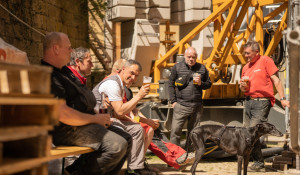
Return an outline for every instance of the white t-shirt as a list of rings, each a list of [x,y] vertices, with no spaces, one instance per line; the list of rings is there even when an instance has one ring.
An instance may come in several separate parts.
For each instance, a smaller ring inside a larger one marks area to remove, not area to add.
[[[122,82],[119,76],[120,75],[117,75],[120,80],[122,89],[121,89],[119,84],[116,81],[112,80],[108,80],[104,82],[100,85],[99,90],[98,90],[101,95],[103,93],[108,97],[109,101],[122,101],[124,96],[124,87]]]

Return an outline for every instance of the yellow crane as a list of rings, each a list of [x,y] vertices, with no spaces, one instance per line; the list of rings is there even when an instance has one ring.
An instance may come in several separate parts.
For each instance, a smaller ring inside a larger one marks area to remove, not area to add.
[[[175,54],[183,54],[186,48],[190,46],[189,42],[206,27],[213,22],[214,26],[214,47],[209,57],[205,60],[200,56],[199,62],[205,65],[209,72],[211,81],[214,82],[211,88],[204,91],[203,96],[204,99],[215,99],[238,98],[244,97],[240,91],[237,83],[228,83],[229,70],[228,68],[232,65],[245,65],[246,61],[243,55],[243,46],[247,41],[252,33],[255,35],[255,39],[260,43],[260,54],[269,56],[273,54],[282,37],[282,31],[286,29],[287,25],[288,4],[288,0],[212,0],[213,11],[209,17],[204,20],[182,39],[164,55],[160,59],[155,61],[153,68],[154,74],[154,82],[151,86],[151,92],[156,93],[159,86],[158,82],[161,78],[161,71],[166,68],[172,67],[176,63],[168,63],[168,60]],[[264,51],[263,47],[264,43],[264,30],[263,25],[281,13],[284,13],[280,22],[277,26],[273,36],[268,46]],[[280,5],[270,13],[263,15],[263,7],[275,4]],[[243,19],[247,17],[247,27],[243,32],[239,32]],[[250,7],[255,8],[255,12],[250,18],[248,14],[248,10]],[[225,12],[228,14],[225,20],[223,14]]]

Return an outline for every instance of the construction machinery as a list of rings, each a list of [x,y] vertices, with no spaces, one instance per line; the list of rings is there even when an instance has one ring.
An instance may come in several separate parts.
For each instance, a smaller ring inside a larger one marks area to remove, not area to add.
[[[287,28],[288,5],[288,0],[212,0],[213,12],[185,36],[164,55],[154,62],[153,73],[154,82],[151,86],[151,91],[152,95],[158,95],[162,101],[168,100],[168,83],[167,76],[165,76],[176,63],[172,63],[169,61],[175,54],[177,59],[182,59],[185,49],[191,46],[190,41],[203,30],[213,24],[213,33],[214,45],[209,56],[205,58],[202,53],[197,61],[205,65],[209,72],[210,78],[213,83],[211,88],[204,91],[203,96],[205,106],[203,123],[212,123],[241,126],[243,115],[243,106],[244,94],[240,91],[238,83],[242,67],[248,62],[243,55],[243,45],[249,40],[255,40],[259,42],[260,46],[260,54],[272,57],[278,65],[282,64],[284,50],[283,45],[283,31]],[[165,130],[169,130],[169,123],[172,116],[172,110],[169,106],[155,102],[149,104],[150,108],[149,115],[155,118],[157,117],[165,121]],[[285,132],[284,115],[284,111],[278,107],[269,114],[281,117],[271,117],[270,122],[277,124],[281,131]],[[148,111],[147,107],[144,112]],[[165,112],[161,111],[168,110]]]

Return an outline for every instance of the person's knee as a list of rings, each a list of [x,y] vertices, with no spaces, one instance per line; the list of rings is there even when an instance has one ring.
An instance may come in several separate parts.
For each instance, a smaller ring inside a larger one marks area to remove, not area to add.
[[[111,143],[110,147],[108,151],[111,153],[109,154],[112,154],[116,156],[124,156],[126,153],[127,147],[129,146],[127,141],[126,140],[122,138],[123,139],[119,139],[119,140],[112,143]]]
[[[154,130],[151,126],[150,128],[147,133],[148,134],[146,134],[149,139],[150,137],[153,138],[154,134]]]
[[[134,126],[135,134],[136,136],[143,137],[144,139],[145,132],[143,128],[139,123],[138,125],[136,125]]]

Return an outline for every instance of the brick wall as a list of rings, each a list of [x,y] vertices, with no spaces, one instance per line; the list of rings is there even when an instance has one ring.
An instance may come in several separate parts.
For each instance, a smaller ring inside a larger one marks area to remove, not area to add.
[[[0,4],[5,7],[25,22],[39,31],[45,34],[48,32],[53,31],[64,32],[69,36],[73,49],[80,46],[87,47],[88,35],[88,19],[87,0],[8,0],[0,0]],[[21,50],[25,51],[31,64],[39,64],[43,56],[43,36],[34,31],[23,24],[10,15],[0,7],[0,37],[5,41]]]

